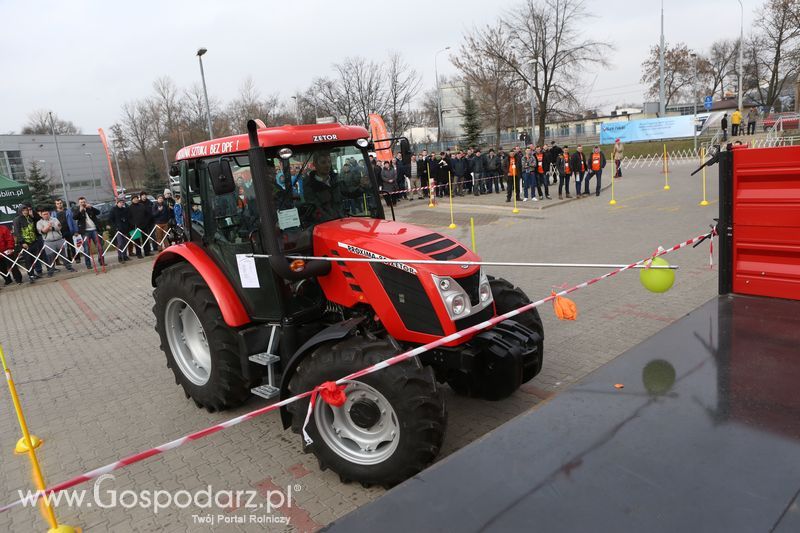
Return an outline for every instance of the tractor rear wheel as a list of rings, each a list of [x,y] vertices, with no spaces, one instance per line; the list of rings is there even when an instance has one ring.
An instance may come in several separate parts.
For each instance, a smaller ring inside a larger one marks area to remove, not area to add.
[[[489,277],[489,281],[494,301],[496,311],[498,315],[506,313],[512,310],[517,309],[532,302],[522,290],[503,278],[497,278]],[[537,308],[532,309],[514,317],[513,319],[522,325],[538,333],[542,340],[539,342],[538,349],[539,354],[543,354],[543,324]],[[526,369],[523,373],[523,383],[530,381],[537,373],[537,369]]]
[[[333,407],[318,398],[306,429],[313,443],[305,446],[305,451],[316,454],[322,469],[329,468],[339,474],[341,481],[356,481],[366,485],[392,486],[418,473],[435,459],[442,445],[446,423],[446,411],[443,396],[431,368],[422,366],[418,359],[414,358],[346,383],[346,403],[340,407]],[[327,381],[332,381],[377,363],[397,354],[396,348],[390,341],[353,336],[346,339],[323,344],[302,360],[290,382],[289,388],[292,395],[307,391]],[[308,398],[287,406],[292,415],[292,430],[301,435],[308,408]]]
[[[238,342],[235,334],[225,323],[216,300],[203,279],[189,264],[182,263],[166,269],[158,278],[154,294],[155,304],[153,309],[156,319],[156,327],[167,361],[167,365],[174,373],[176,382],[183,388],[187,398],[192,398],[198,406],[212,412],[238,406],[250,397],[250,383],[243,376],[238,353]]]

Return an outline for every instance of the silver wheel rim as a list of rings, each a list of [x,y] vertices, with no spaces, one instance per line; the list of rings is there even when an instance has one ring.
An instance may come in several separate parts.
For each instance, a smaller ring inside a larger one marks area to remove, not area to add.
[[[347,400],[342,407],[334,407],[319,399],[315,406],[314,418],[316,427],[322,439],[336,454],[353,463],[364,465],[374,465],[387,460],[396,450],[399,442],[400,432],[396,413],[388,400],[374,388],[362,382],[356,381],[348,381],[345,390]],[[374,424],[366,428],[360,426],[352,419],[351,410],[358,401],[371,403],[380,412],[380,416]]]
[[[173,298],[167,303],[165,311],[165,322],[167,338],[171,352],[183,375],[193,384],[201,386],[208,382],[211,371],[211,355],[207,339],[202,324],[194,311],[185,301],[179,298]]]

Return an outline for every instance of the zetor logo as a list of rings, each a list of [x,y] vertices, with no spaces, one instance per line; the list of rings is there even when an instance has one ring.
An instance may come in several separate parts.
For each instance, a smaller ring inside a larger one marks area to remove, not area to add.
[[[317,135],[313,136],[313,142],[317,142],[332,141],[338,140],[338,138],[336,134],[327,134],[325,135]]]

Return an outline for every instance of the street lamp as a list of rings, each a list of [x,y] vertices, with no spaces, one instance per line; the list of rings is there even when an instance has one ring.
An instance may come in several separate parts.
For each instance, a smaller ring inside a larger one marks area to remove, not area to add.
[[[202,58],[203,55],[207,52],[207,48],[199,48],[196,53],[197,57],[198,55],[199,62],[202,82],[206,106],[208,127],[209,139],[213,139],[212,122],[209,102],[208,95],[204,73]]]
[[[691,53],[690,56],[692,60],[693,66],[693,70],[694,74],[692,82],[693,114],[694,114],[693,127],[693,143],[694,151],[697,152],[697,90],[696,86],[697,76],[697,53]]]
[[[167,152],[167,148],[168,142],[169,141],[166,140],[162,141],[162,145],[159,149],[163,152],[164,160],[166,174],[169,178],[169,166]]]
[[[90,161],[90,167],[92,175],[93,201],[97,201],[98,199],[96,187],[96,178],[94,169],[93,158],[93,154],[88,152],[87,151],[84,155],[88,157]]]
[[[743,38],[743,5],[741,0],[738,0],[741,12],[740,23],[739,57],[738,82],[738,108],[740,112],[742,111],[743,99],[743,91],[742,87],[743,83],[743,49],[744,45]]]
[[[434,58],[435,66],[436,87],[437,95],[437,115],[438,121],[437,136],[437,140],[441,141],[442,123],[442,118],[441,97],[440,86],[439,81],[437,60],[440,53],[449,50],[451,46],[448,46],[440,50],[435,53],[435,60]]]
[[[52,112],[48,112],[49,122],[50,120],[51,129],[56,148],[58,161],[60,170],[60,179],[62,186],[65,201],[67,206],[69,204],[69,199],[67,190],[65,182],[64,171],[60,151],[58,140],[56,133],[54,124],[54,120]]]
[[[659,53],[659,115],[662,119],[665,115],[666,111],[665,97],[664,72],[665,41],[664,36],[664,4],[662,0],[661,5],[661,29]]]
[[[295,106],[296,124],[299,125],[300,123],[299,104],[299,100],[297,95],[290,96],[294,101]]]

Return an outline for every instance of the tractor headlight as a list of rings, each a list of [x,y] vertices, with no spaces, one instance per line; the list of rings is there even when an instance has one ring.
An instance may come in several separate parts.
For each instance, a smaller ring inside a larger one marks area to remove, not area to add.
[[[467,306],[465,296],[462,294],[458,294],[451,299],[450,306],[453,315],[457,316],[462,314],[465,310]]]
[[[481,283],[479,290],[479,298],[481,303],[486,303],[491,299],[492,295],[490,286],[487,281],[486,283]]]
[[[439,280],[439,288],[443,291],[448,291],[450,288],[451,284],[449,279],[445,278]]]
[[[361,148],[367,148],[369,144],[368,140],[364,138],[361,138],[356,141],[357,146]]]

